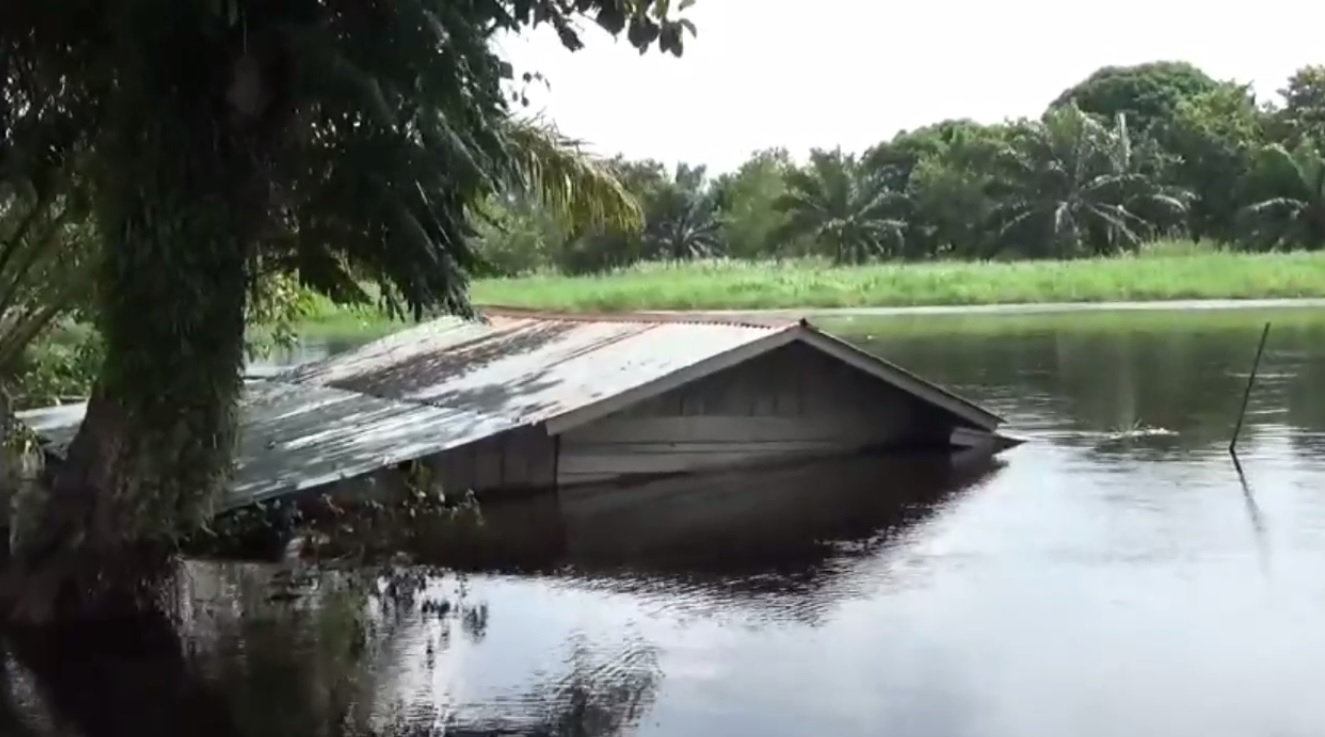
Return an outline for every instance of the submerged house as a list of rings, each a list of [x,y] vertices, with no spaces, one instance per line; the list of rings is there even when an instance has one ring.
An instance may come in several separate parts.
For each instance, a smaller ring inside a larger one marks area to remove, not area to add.
[[[641,478],[875,450],[980,447],[996,452],[1017,443],[998,434],[999,416],[801,321],[754,322],[686,315],[587,316],[492,309],[481,322],[446,318],[422,324],[346,352],[250,384],[243,403],[238,467],[227,508],[370,476],[410,461],[423,461],[445,488],[483,491],[562,487],[635,477]],[[81,420],[81,405],[29,411],[20,415],[58,456]]]

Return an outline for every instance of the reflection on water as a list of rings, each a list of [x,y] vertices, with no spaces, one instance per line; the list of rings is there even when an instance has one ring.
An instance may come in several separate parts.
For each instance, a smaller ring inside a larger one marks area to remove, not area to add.
[[[1325,673],[1325,576],[1325,397],[1325,319],[1309,312],[1277,315],[1240,443],[1246,486],[1225,452],[1265,313],[1239,313],[1058,319],[988,317],[978,324],[855,323],[868,346],[997,409],[1032,443],[990,459],[865,459],[488,504],[477,569],[433,577],[419,569],[308,573],[269,566],[195,563],[188,568],[178,657],[120,661],[120,699],[133,703],[132,686],[155,688],[206,716],[197,733],[245,735],[494,735],[883,734],[999,737],[1126,734],[1309,735],[1325,733],[1325,706],[1313,693]],[[81,646],[38,657],[27,644],[10,647],[26,664],[5,671],[13,709],[0,704],[0,734],[69,733],[68,714],[90,706],[61,701],[50,684],[80,673]],[[104,708],[71,733],[145,735],[142,697],[134,710]]]

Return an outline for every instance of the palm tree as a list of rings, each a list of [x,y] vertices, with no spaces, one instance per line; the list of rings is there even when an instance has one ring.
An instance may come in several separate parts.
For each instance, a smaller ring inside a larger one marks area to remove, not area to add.
[[[1243,215],[1254,238],[1266,248],[1301,247],[1319,249],[1325,245],[1325,158],[1312,146],[1301,146],[1290,152],[1279,144],[1271,144],[1260,151],[1259,173],[1266,190],[1276,194],[1247,206]]]
[[[514,161],[505,184],[506,190],[535,198],[543,208],[574,231],[600,227],[632,232],[640,232],[644,223],[643,214],[637,200],[622,184],[607,164],[584,151],[581,142],[564,136],[551,124],[535,119],[521,117],[508,119],[506,131]]]
[[[59,320],[88,305],[96,250],[84,192],[72,181],[66,179],[37,189],[22,182],[0,182],[0,385],[10,384],[14,379],[26,350]]]
[[[716,256],[723,250],[720,237],[721,223],[716,193],[706,182],[704,166],[695,167],[679,163],[670,181],[661,181],[647,193],[647,220],[643,236],[645,253],[650,257],[673,260],[683,260]]]
[[[1041,121],[1024,124],[1015,129],[1000,161],[1004,172],[994,193],[999,201],[993,214],[1001,238],[1021,238],[1035,256],[1064,257],[1103,252],[1120,247],[1134,249],[1152,232],[1155,224],[1139,213],[1144,212],[1172,215],[1185,213],[1190,195],[1183,190],[1167,187],[1141,171],[1124,118],[1120,117],[1111,129],[1071,104],[1050,110]]]
[[[640,236],[644,226],[644,215],[636,196],[625,187],[612,161],[604,161],[584,150],[581,143],[560,133],[553,125],[538,119],[521,117],[509,119],[507,130],[513,165],[506,171],[502,191],[473,206],[476,214],[482,221],[480,255],[491,273],[509,276],[520,271],[561,261],[559,250],[564,249],[572,235],[604,232],[627,238]]]
[[[825,249],[837,263],[857,263],[898,252],[904,242],[905,222],[891,215],[903,200],[903,195],[889,188],[885,179],[867,167],[853,155],[845,154],[839,149],[825,151],[817,149],[811,152],[808,167],[791,169],[787,175],[787,191],[774,206],[790,218],[779,235],[785,243],[805,236]]]

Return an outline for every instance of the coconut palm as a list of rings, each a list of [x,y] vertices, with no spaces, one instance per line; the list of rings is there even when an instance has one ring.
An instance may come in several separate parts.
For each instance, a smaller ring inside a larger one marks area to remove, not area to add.
[[[788,221],[779,234],[784,243],[807,237],[840,263],[859,263],[873,257],[881,257],[899,252],[903,243],[906,223],[893,215],[905,197],[887,186],[886,181],[854,156],[836,149],[831,151],[815,150],[811,152],[808,167],[789,170],[786,180],[788,191],[777,200],[775,207],[788,216]]]
[[[708,186],[705,167],[679,163],[670,180],[657,181],[644,195],[646,206],[646,224],[643,236],[644,253],[650,258],[676,260],[682,260],[716,256],[722,249],[720,234],[721,223],[715,191]]]
[[[1035,256],[1071,257],[1121,248],[1134,249],[1152,232],[1157,224],[1140,213],[1175,217],[1185,212],[1191,196],[1181,189],[1166,187],[1143,171],[1133,148],[1124,117],[1119,117],[1111,128],[1071,104],[1049,110],[1042,120],[1017,126],[1001,158],[1002,176],[994,193],[999,202],[992,214],[1002,239],[1015,239]]]
[[[647,253],[654,258],[681,260],[712,257],[720,254],[722,247],[720,236],[721,225],[714,199],[709,195],[688,196],[678,193],[669,193],[666,201],[656,210],[654,219],[649,221],[644,234],[644,244]]]
[[[1312,146],[1301,146],[1291,151],[1275,143],[1260,150],[1258,172],[1266,190],[1275,194],[1248,206],[1243,214],[1252,235],[1262,247],[1302,247],[1318,249],[1325,245],[1325,158]]]

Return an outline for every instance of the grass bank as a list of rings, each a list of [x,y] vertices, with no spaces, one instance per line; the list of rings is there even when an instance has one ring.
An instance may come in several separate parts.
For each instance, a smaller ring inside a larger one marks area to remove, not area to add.
[[[324,341],[350,336],[374,338],[405,327],[407,323],[390,321],[381,311],[370,308],[360,308],[356,309],[339,307],[324,297],[317,295],[311,297],[312,304],[305,317],[299,321],[296,331],[301,340]]]
[[[576,277],[541,275],[476,282],[472,296],[478,304],[589,311],[890,307],[1067,302],[1147,301],[1193,299],[1254,299],[1325,297],[1325,253],[1249,254],[1183,248],[1181,244],[1168,244],[1139,256],[1062,261],[984,262],[945,262],[838,267],[815,261],[768,263],[717,261],[643,265],[598,276]]]

